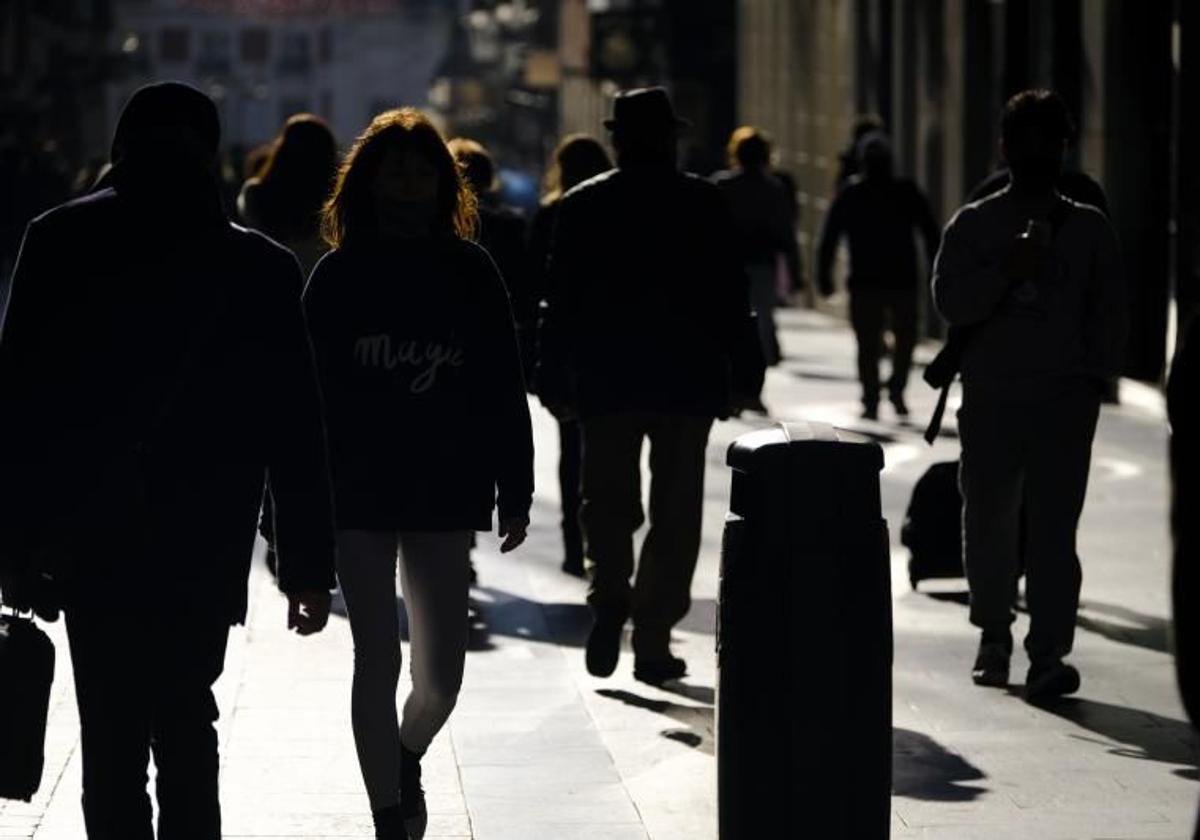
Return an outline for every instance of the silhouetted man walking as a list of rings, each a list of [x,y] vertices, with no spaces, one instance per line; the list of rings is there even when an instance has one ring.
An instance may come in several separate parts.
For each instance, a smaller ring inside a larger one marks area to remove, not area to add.
[[[682,677],[687,665],[669,652],[670,630],[689,611],[691,582],[700,547],[705,450],[713,418],[729,415],[735,394],[747,391],[732,375],[739,331],[750,327],[747,285],[735,250],[732,223],[718,187],[677,170],[676,147],[680,125],[665,90],[654,88],[619,93],[609,125],[619,168],[582,183],[564,196],[549,260],[549,299],[542,326],[539,389],[544,402],[560,414],[577,413],[583,424],[583,520],[594,624],[587,644],[587,666],[595,676],[609,676],[617,665],[623,624],[632,614],[635,676],[651,683]],[[645,438],[650,440],[650,522],[634,584],[633,534],[642,523],[640,452]]]
[[[849,238],[850,258],[849,290],[851,319],[858,345],[858,372],[862,387],[863,417],[876,420],[881,390],[879,368],[885,326],[890,326],[894,341],[888,394],[897,416],[908,417],[905,393],[917,336],[918,267],[913,233],[921,234],[929,262],[938,249],[939,233],[926,197],[912,180],[894,176],[891,146],[885,135],[878,131],[867,134],[859,142],[861,173],[851,177],[838,194],[826,217],[818,252],[817,280],[820,292],[827,297],[833,293],[832,268],[839,240],[845,235]]]
[[[1034,702],[1076,692],[1080,674],[1063,660],[1072,648],[1081,577],[1075,536],[1086,493],[1092,444],[1105,380],[1119,374],[1126,331],[1123,282],[1115,234],[1100,210],[1065,199],[1055,189],[1070,131],[1070,120],[1060,97],[1048,91],[1026,91],[1009,100],[1002,119],[1002,153],[1012,172],[1011,187],[961,209],[947,227],[935,266],[933,289],[938,311],[964,336],[961,369],[964,390],[959,422],[962,451],[960,482],[964,498],[964,553],[971,598],[970,619],[983,632],[972,678],[980,685],[1007,685],[1018,565],[1018,537],[1023,523],[1026,596],[1031,622],[1025,646],[1031,662],[1025,692]]]
[[[5,601],[65,612],[82,729],[84,817],[91,840],[151,840],[154,836],[146,787],[149,752],[155,758],[160,840],[219,840],[214,682],[222,671],[229,626],[245,618],[247,575],[266,472],[275,503],[281,587],[290,599],[288,625],[307,635],[324,627],[334,580],[331,507],[319,397],[300,300],[302,278],[295,257],[265,237],[231,225],[221,210],[215,172],[219,130],[216,108],[199,90],[168,82],[137,91],[119,119],[112,150],[114,187],[53,209],[29,224],[14,274],[13,297],[0,336],[0,550]]]

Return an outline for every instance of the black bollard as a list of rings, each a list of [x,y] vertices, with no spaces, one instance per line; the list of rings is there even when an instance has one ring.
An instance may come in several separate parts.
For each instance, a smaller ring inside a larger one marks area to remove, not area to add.
[[[892,635],[888,529],[881,513],[879,475],[884,460],[878,443],[818,424],[800,424],[746,434],[731,446],[726,460],[733,471],[731,502],[724,537],[719,598],[717,728],[719,838],[725,840],[761,837],[873,840],[890,836]]]

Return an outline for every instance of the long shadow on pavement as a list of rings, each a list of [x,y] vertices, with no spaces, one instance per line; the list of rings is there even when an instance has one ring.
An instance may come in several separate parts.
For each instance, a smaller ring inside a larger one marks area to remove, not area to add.
[[[1038,705],[1041,710],[1069,721],[1100,736],[1107,740],[1087,739],[1107,748],[1111,755],[1181,766],[1174,771],[1178,777],[1200,781],[1200,743],[1193,728],[1185,722],[1161,716],[1147,711],[1087,699],[1071,697],[1050,704]],[[1022,686],[1009,687],[1009,693],[1020,695],[1024,691]]]
[[[971,784],[987,778],[984,773],[961,756],[948,750],[925,734],[896,727],[893,731],[893,795],[928,801],[955,802],[973,801],[988,790]]]
[[[1077,626],[1119,643],[1131,645],[1163,653],[1171,653],[1169,641],[1172,624],[1168,619],[1142,613],[1117,605],[1086,601],[1080,605],[1084,613],[1077,617]],[[1098,613],[1118,620],[1111,621],[1086,614]]]
[[[623,689],[598,689],[596,693],[601,696],[665,716],[687,726],[684,730],[668,729],[661,732],[662,737],[690,746],[710,756],[714,754],[713,728],[714,724],[714,709],[710,706],[685,705],[663,700],[654,700]]]
[[[1093,601],[1083,601],[1080,606],[1081,611],[1076,620],[1077,627],[1118,643],[1134,646],[1162,653],[1171,653],[1169,641],[1172,625],[1170,620],[1136,611],[1122,606]],[[969,605],[969,593],[963,589],[954,591],[928,592],[921,593],[934,600],[955,603],[965,606]],[[1018,612],[1028,612],[1022,599],[1017,605]],[[1111,621],[1088,613],[1097,613],[1117,620]]]
[[[470,629],[468,650],[477,652],[495,649],[489,637],[499,636],[579,648],[583,648],[592,625],[592,617],[588,607],[581,603],[543,603],[491,587],[477,587],[469,601],[467,619]],[[715,631],[716,604],[712,599],[696,599],[689,615],[679,626],[679,630],[712,635]],[[402,597],[397,597],[396,604],[401,641],[409,641],[408,620]],[[344,619],[349,616],[341,592],[336,592],[331,607],[331,613]]]

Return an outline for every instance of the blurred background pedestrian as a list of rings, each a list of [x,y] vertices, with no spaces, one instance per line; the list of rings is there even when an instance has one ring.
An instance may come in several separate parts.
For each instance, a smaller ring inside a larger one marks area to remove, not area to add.
[[[304,113],[291,116],[274,142],[259,172],[245,182],[237,201],[238,212],[246,226],[262,232],[289,248],[297,257],[306,279],[328,246],[320,232],[321,211],[331,192],[338,162],[337,143],[327,123],[315,115]]]
[[[764,361],[769,367],[778,364],[782,357],[773,314],[783,290],[792,286],[790,279],[780,284],[780,275],[789,271],[788,255],[795,250],[794,216],[785,186],[770,172],[771,146],[766,134],[753,127],[744,126],[733,132],[728,145],[730,169],[716,174],[713,179],[727,199],[733,221],[732,234],[749,283],[751,304],[756,314]]]
[[[539,309],[546,298],[548,288],[547,265],[553,234],[562,197],[578,185],[611,169],[612,163],[607,151],[601,142],[588,135],[576,134],[564,138],[557,147],[549,166],[545,180],[546,191],[530,225],[528,247],[533,280],[532,285]],[[558,475],[562,514],[561,528],[563,545],[562,572],[581,578],[584,574],[584,545],[582,527],[580,520],[582,443],[579,419],[572,416],[556,417],[559,434],[559,450]],[[536,339],[533,343],[536,355]]]
[[[835,197],[826,218],[819,245],[816,274],[819,291],[827,297],[834,293],[833,266],[838,244],[844,235],[849,241],[850,258],[847,285],[850,298],[850,315],[858,346],[858,373],[862,388],[863,418],[877,420],[881,392],[879,364],[883,352],[885,330],[891,330],[891,372],[887,385],[889,399],[898,418],[905,421],[909,415],[905,395],[918,329],[918,293],[921,277],[913,235],[921,236],[927,265],[931,265],[941,236],[926,196],[913,180],[895,175],[891,143],[885,134],[874,130],[859,140],[858,152],[861,171],[850,178]]]

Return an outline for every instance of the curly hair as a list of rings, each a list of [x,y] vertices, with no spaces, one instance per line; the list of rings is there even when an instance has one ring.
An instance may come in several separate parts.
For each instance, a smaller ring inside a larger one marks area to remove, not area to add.
[[[437,208],[433,223],[433,232],[473,240],[478,229],[478,200],[450,152],[442,135],[427,116],[418,110],[406,107],[378,114],[355,142],[339,169],[332,194],[324,206],[322,217],[322,234],[331,247],[338,248],[350,241],[375,238],[380,234],[373,192],[377,174],[389,149],[423,155],[436,171],[438,178]]]

